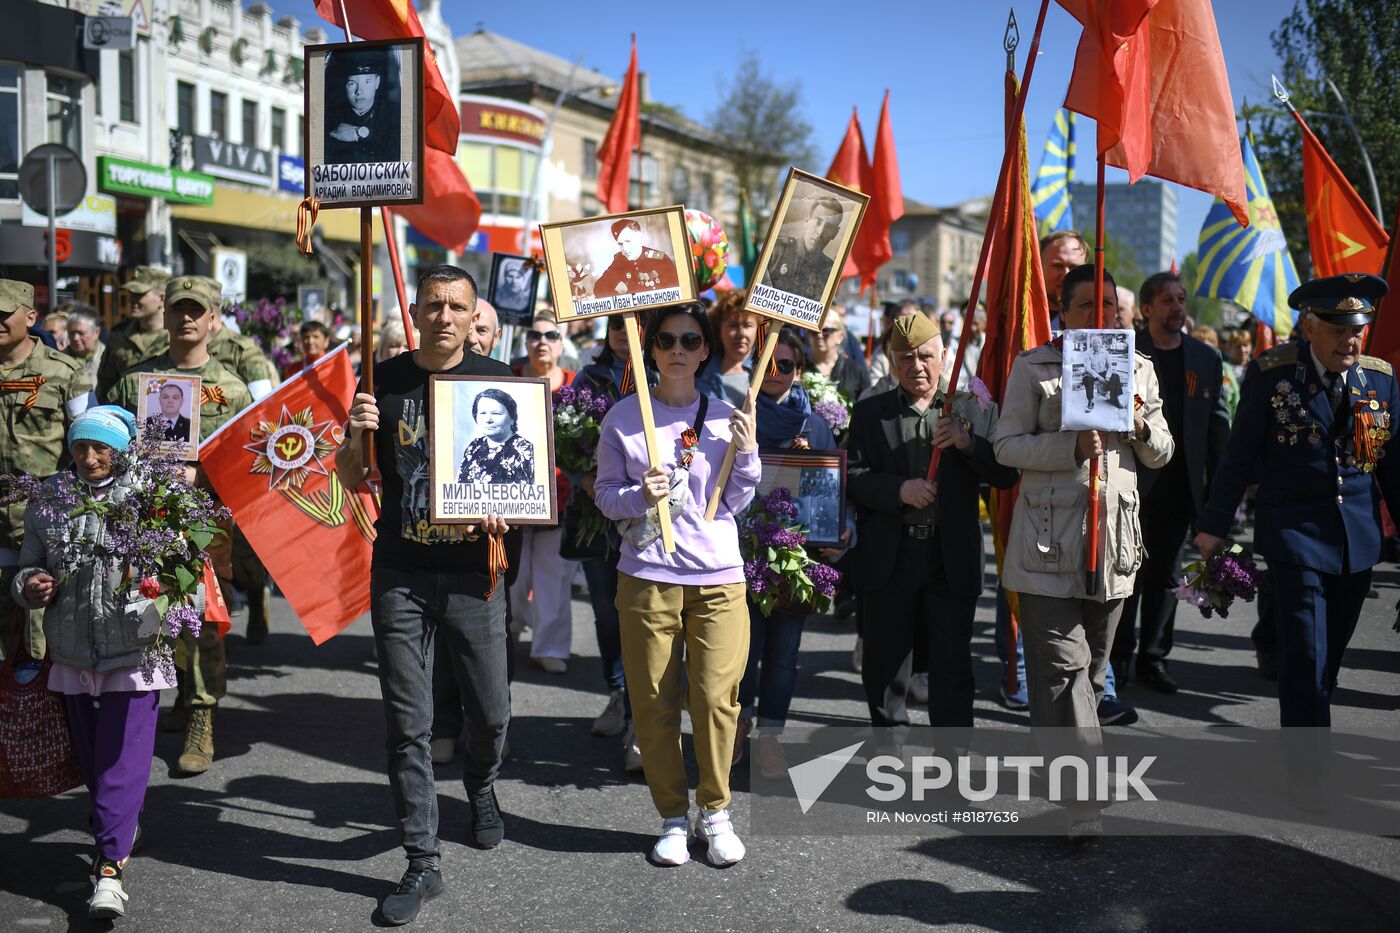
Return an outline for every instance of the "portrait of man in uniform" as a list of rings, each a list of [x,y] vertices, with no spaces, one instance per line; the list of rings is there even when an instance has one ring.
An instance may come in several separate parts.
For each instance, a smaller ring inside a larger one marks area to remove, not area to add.
[[[840,233],[844,212],[843,204],[833,196],[821,194],[809,199],[807,214],[799,223],[788,225],[795,233],[779,237],[762,284],[817,301],[823,296],[835,259],[829,249]]]
[[[372,47],[337,51],[330,54],[326,66],[325,163],[368,163],[398,161],[400,156],[401,119],[396,51],[388,48]]]
[[[139,400],[138,421],[143,425],[146,436],[158,442],[162,450],[192,460],[197,458],[199,438],[199,413],[201,401],[201,379],[197,376],[191,376],[151,373],[140,373],[138,379],[138,396]]]
[[[613,222],[609,229],[616,243],[617,251],[611,263],[594,282],[593,297],[600,297],[674,287],[678,284],[674,261],[667,253],[645,244],[645,236],[640,222],[633,217]]]

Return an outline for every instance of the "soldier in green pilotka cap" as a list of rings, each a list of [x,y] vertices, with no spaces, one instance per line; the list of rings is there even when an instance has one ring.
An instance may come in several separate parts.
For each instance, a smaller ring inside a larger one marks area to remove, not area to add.
[[[134,303],[130,316],[110,329],[107,347],[97,373],[96,393],[99,400],[108,401],[111,389],[126,371],[140,361],[163,350],[164,346],[152,349],[153,343],[167,339],[162,317],[165,297],[165,287],[170,278],[170,273],[153,266],[138,266],[133,270],[132,278],[120,287],[134,297]]]
[[[253,402],[245,382],[208,352],[211,330],[220,306],[219,289],[201,277],[183,276],[171,279],[165,289],[164,319],[170,342],[168,349],[136,365],[112,388],[112,402],[138,414],[139,388],[138,375],[145,372],[196,375],[201,379],[200,433],[203,440]],[[226,662],[223,642],[213,624],[205,626],[197,639],[184,635],[176,649],[176,665],[180,676],[176,705],[161,727],[166,731],[186,730],[185,746],[177,765],[185,773],[207,772],[214,758],[213,712],[226,689]],[[225,539],[210,549],[215,571],[226,588],[231,578],[230,543]],[[189,468],[193,482],[208,486],[198,466]]]
[[[0,278],[0,486],[0,587],[0,653],[10,644],[9,627],[14,608],[9,588],[18,562],[26,501],[4,502],[11,478],[24,473],[43,478],[56,474],[66,451],[66,434],[71,420],[93,403],[92,385],[80,362],[41,343],[27,333],[36,320],[33,285]],[[26,634],[29,655],[41,660],[46,652],[41,624],[42,613],[30,613]]]

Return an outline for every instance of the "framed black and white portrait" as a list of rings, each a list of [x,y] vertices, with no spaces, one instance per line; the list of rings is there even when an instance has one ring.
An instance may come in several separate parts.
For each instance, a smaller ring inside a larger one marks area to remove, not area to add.
[[[555,478],[552,405],[548,378],[433,375],[429,382],[428,422],[429,472],[429,520],[434,523],[475,523],[494,513],[513,524],[553,525],[558,523]]]
[[[423,203],[424,136],[423,95],[424,39],[414,38],[305,46],[305,137],[303,141],[307,194],[316,198],[323,208]]]
[[[549,279],[559,321],[694,302],[697,292],[683,207],[675,206],[541,225],[541,233]]]
[[[298,306],[301,312],[303,321],[318,321],[322,323],[328,323],[328,317],[326,301],[326,290],[323,286],[315,285],[299,285],[298,290]]]
[[[487,300],[496,311],[501,325],[529,326],[533,318],[540,271],[538,262],[529,257],[497,253],[493,255],[487,295]]]
[[[797,510],[796,521],[808,530],[808,546],[822,548],[839,548],[844,546],[841,537],[845,528],[846,450],[821,451],[784,448],[762,448],[758,451],[763,471],[757,487],[757,497],[766,496],[775,487],[785,487],[790,491]]]
[[[745,309],[816,331],[840,284],[841,273],[852,248],[870,197],[799,169],[790,169],[758,261]]]
[[[1134,331],[1109,329],[1105,330],[1068,330],[1063,333],[1062,400],[1061,429],[1066,430],[1084,430],[1091,429],[1120,432],[1132,431],[1135,389],[1133,380]]]
[[[197,461],[200,438],[200,412],[202,400],[202,383],[198,374],[140,373],[138,377],[138,404],[137,419],[147,437],[157,440],[161,452],[173,455],[187,461]]]

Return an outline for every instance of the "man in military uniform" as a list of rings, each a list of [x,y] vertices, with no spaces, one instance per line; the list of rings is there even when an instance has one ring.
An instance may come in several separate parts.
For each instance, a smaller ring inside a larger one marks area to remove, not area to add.
[[[660,250],[643,246],[643,234],[640,224],[634,218],[615,221],[610,228],[619,250],[609,267],[594,282],[593,293],[596,298],[675,287],[679,285],[675,264],[670,256]]]
[[[6,497],[12,479],[23,473],[45,478],[56,473],[66,456],[66,435],[72,419],[92,404],[91,382],[78,360],[45,346],[27,332],[36,320],[33,285],[17,281],[0,279],[0,420],[4,420],[0,442],[0,502]],[[15,608],[9,589],[18,563],[26,500],[0,504],[0,653],[7,649],[10,639],[10,624]],[[41,612],[29,613],[26,631],[27,648],[32,658],[43,659],[45,651]]]
[[[386,49],[373,48],[334,52],[328,65],[326,87],[330,102],[325,117],[325,161],[331,164],[393,162],[399,159],[399,105],[389,99],[386,77],[389,73]]]
[[[1296,289],[1288,298],[1307,337],[1268,352],[1251,362],[1225,455],[1212,481],[1209,501],[1198,521],[1195,542],[1205,556],[1222,548],[1247,484],[1258,482],[1254,549],[1268,560],[1274,585],[1280,718],[1283,726],[1330,727],[1330,702],[1344,651],[1354,631],[1381,549],[1380,501],[1383,495],[1393,514],[1400,510],[1400,454],[1393,436],[1400,395],[1390,363],[1361,354],[1364,333],[1388,284],[1378,276],[1349,274],[1314,280]]]
[[[169,349],[143,361],[123,376],[112,391],[112,402],[137,414],[140,373],[170,373],[201,377],[200,436],[203,440],[253,402],[246,384],[208,352],[210,333],[220,305],[219,289],[203,277],[184,276],[171,279],[166,285],[164,319],[169,335]],[[202,773],[210,768],[214,755],[212,715],[226,688],[226,663],[223,643],[214,624],[205,625],[197,639],[184,634],[177,646],[176,663],[180,676],[176,707],[162,726],[167,731],[186,730],[186,740],[177,766],[186,773]],[[223,582],[231,579],[230,546],[226,538],[210,548],[216,574]],[[198,466],[191,468],[195,482],[208,487]]]
[[[132,278],[120,287],[134,296],[134,304],[129,317],[112,327],[109,332],[108,345],[98,369],[96,384],[96,395],[99,400],[108,401],[111,390],[127,370],[142,360],[165,348],[150,349],[155,342],[169,339],[163,325],[162,313],[164,308],[165,286],[169,279],[169,273],[152,266],[138,266],[133,271]]]
[[[840,231],[843,214],[841,201],[831,197],[821,197],[816,199],[797,236],[780,237],[769,262],[763,284],[813,300],[821,300],[835,260],[824,251]]]

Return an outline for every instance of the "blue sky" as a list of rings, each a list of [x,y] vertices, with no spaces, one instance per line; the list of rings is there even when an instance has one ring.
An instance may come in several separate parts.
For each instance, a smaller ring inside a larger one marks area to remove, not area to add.
[[[592,2],[475,3],[444,0],[445,17],[458,36],[483,27],[571,60],[583,53],[585,66],[621,78],[626,66],[628,33],[637,32],[640,67],[649,74],[651,96],[704,121],[724,91],[726,78],[746,48],[757,52],[774,78],[802,83],[805,117],[813,125],[817,162],[808,169],[824,172],[844,132],[853,105],[858,107],[870,146],[884,89],[891,89],[891,112],[906,197],[937,205],[951,204],[992,191],[1002,151],[1003,35],[1009,5],[978,0],[846,0],[779,0],[694,6],[677,2]],[[1216,0],[1214,7],[1234,98],[1263,103],[1271,99],[1268,76],[1278,68],[1268,35],[1293,7],[1293,0]],[[1066,90],[1081,27],[1053,1],[1049,10],[1025,113],[1033,166]],[[1179,190],[1178,253],[1193,251],[1211,198],[1183,187]],[[1013,4],[1022,33],[1017,72],[1023,71],[1039,4],[1020,0]],[[291,13],[308,25],[317,20],[311,0],[273,0],[278,13]],[[1092,145],[1092,122],[1079,129],[1081,153]],[[1092,181],[1092,165],[1080,157],[1079,176]],[[1110,168],[1111,181],[1127,175]]]

